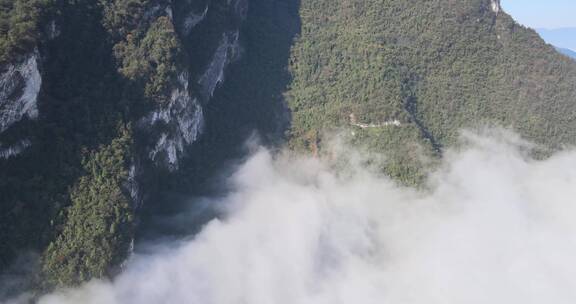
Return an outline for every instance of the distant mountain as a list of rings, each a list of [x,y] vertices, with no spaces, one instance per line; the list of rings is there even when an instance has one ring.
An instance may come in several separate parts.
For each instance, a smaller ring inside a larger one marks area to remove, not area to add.
[[[559,52],[572,58],[576,59],[576,52],[572,50],[563,48],[556,47],[556,48]]]
[[[561,28],[557,29],[538,29],[536,30],[544,40],[551,44],[561,48],[576,50],[576,28]]]

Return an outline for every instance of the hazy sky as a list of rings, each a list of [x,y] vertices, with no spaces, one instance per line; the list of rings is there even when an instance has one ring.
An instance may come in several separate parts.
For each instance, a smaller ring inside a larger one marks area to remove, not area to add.
[[[521,24],[534,28],[551,28],[576,27],[576,0],[548,0],[544,1],[540,0],[501,0],[504,10],[515,18]]]

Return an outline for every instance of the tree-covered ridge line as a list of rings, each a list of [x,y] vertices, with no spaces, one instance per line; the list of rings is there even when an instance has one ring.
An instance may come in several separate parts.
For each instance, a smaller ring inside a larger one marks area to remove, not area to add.
[[[135,82],[137,86],[144,87],[144,94],[148,101],[163,103],[169,98],[170,90],[170,84],[175,82],[177,78],[177,66],[183,64],[183,53],[182,46],[174,25],[172,13],[167,13],[169,2],[158,0],[100,0],[103,10],[103,23],[115,44],[113,48],[115,56],[118,60],[119,72],[128,79]]]
[[[557,149],[576,142],[576,65],[544,43],[534,31],[517,24],[504,11],[495,12],[489,0],[452,1],[444,0],[416,1],[387,0],[349,1],[303,0],[301,4],[302,32],[293,49],[291,69],[294,79],[286,95],[293,114],[291,145],[298,148],[317,149],[321,145],[323,132],[349,128],[350,115],[367,124],[398,120],[402,127],[352,128],[351,141],[368,146],[389,156],[384,171],[411,185],[421,178],[429,156],[434,158],[435,152],[454,143],[459,131],[463,128],[494,124],[513,128],[526,137],[549,149]]]
[[[96,278],[100,278],[108,275],[123,262],[129,253],[133,232],[134,209],[130,201],[130,197],[124,193],[123,185],[128,178],[127,165],[129,161],[131,142],[131,135],[128,129],[122,129],[119,136],[110,143],[89,154],[83,162],[83,169],[87,172],[76,183],[72,188],[70,194],[71,206],[63,210],[61,232],[55,241],[51,242],[44,253],[42,267],[41,285],[48,288],[56,286],[72,286]]]
[[[33,19],[26,17],[0,20],[7,32],[15,32],[22,19],[31,38],[22,40],[20,45],[3,48],[12,52],[6,63],[16,63],[20,55],[37,48],[39,69],[42,77],[42,86],[38,99],[39,117],[35,120],[24,119],[0,135],[0,140],[25,138],[31,140],[32,146],[15,157],[0,160],[0,243],[6,245],[0,247],[0,275],[23,250],[40,253],[33,289],[46,290],[79,284],[90,279],[112,276],[128,254],[135,232],[137,212],[134,186],[143,170],[150,170],[141,187],[155,188],[158,179],[168,173],[150,163],[147,145],[157,143],[149,138],[170,130],[172,122],[182,129],[181,120],[168,122],[163,118],[158,122],[153,118],[150,123],[142,117],[155,117],[156,113],[177,116],[165,119],[192,119],[182,107],[173,110],[174,92],[178,93],[182,103],[190,102],[197,84],[186,82],[196,80],[210,62],[224,32],[234,30],[241,20],[226,21],[233,8],[228,0],[193,3],[186,1],[144,0],[20,0],[14,3],[4,0],[3,14],[11,14],[16,8],[39,4]],[[177,27],[188,14],[193,14],[208,3],[213,6],[207,15],[208,25],[185,31]],[[200,60],[189,55],[190,49],[201,50]]]
[[[563,48],[560,48],[556,47],[557,50],[561,53],[567,56],[568,56],[573,59],[576,60],[576,52],[572,50]]]
[[[2,0],[2,18],[0,22],[3,32],[0,48],[8,62],[18,60],[18,56],[39,47],[43,85],[38,101],[40,117],[35,121],[23,121],[1,135],[0,140],[10,137],[27,136],[34,140],[31,148],[15,158],[0,161],[0,242],[5,245],[0,248],[0,272],[23,250],[42,253],[37,287],[45,289],[76,284],[90,279],[110,275],[126,257],[133,237],[135,211],[132,205],[127,172],[129,167],[136,158],[134,134],[132,127],[142,114],[142,108],[149,108],[169,97],[169,88],[180,51],[174,27],[165,8],[147,15],[155,5],[165,5],[165,1],[45,0]],[[48,37],[50,33],[45,32],[46,22],[54,23],[59,33],[58,37]]]
[[[114,273],[127,256],[134,237],[135,214],[136,210],[130,193],[128,175],[128,168],[138,160],[141,146],[135,144],[134,131],[127,125],[136,125],[142,114],[142,110],[157,107],[168,99],[176,79],[176,66],[182,62],[182,48],[165,0],[94,0],[78,5],[80,10],[87,9],[95,15],[95,26],[100,32],[102,42],[108,46],[100,56],[110,56],[107,74],[114,75],[112,107],[108,109],[96,105],[95,111],[101,111],[113,135],[87,152],[80,164],[83,172],[74,182],[65,195],[69,197],[68,207],[64,208],[55,222],[55,236],[43,254],[41,275],[39,284],[43,289],[80,284],[93,278],[107,277]]]
[[[167,98],[169,82],[177,78],[175,65],[182,63],[181,46],[173,25],[172,21],[165,11],[168,2],[163,0],[99,0],[83,1],[79,3],[67,0],[0,0],[0,65],[7,63],[37,47],[41,39],[46,39],[51,29],[49,25],[65,7],[82,5],[91,6],[100,6],[102,10],[102,25],[109,31],[111,40],[115,42],[114,52],[118,60],[120,72],[127,78],[145,86],[145,94],[148,99],[161,102]]]
[[[153,136],[137,133],[143,116],[170,103],[176,77],[188,72],[191,96],[201,99],[207,132],[188,151],[190,158],[183,160],[180,172],[163,172],[147,176],[149,185],[170,192],[206,186],[206,172],[215,172],[241,148],[244,140],[255,129],[262,132],[264,141],[282,143],[286,124],[291,120],[289,147],[325,154],[325,133],[342,132],[352,144],[386,154],[388,160],[378,166],[394,179],[417,187],[445,148],[453,144],[460,128],[493,123],[511,127],[550,150],[576,141],[576,65],[544,44],[534,32],[518,25],[504,13],[495,14],[489,0],[435,0],[417,1],[395,0],[252,0],[248,19],[240,34],[246,42],[241,61],[231,65],[225,81],[209,101],[198,94],[202,85],[197,81],[211,64],[225,34],[236,33],[238,21],[230,16],[229,0],[127,0],[1,0],[3,17],[20,7],[37,7],[14,19],[0,18],[0,31],[8,37],[20,32],[30,34],[4,40],[0,48],[8,54],[21,54],[40,44],[43,83],[39,105],[39,121],[26,121],[0,135],[0,140],[24,134],[33,141],[33,148],[8,161],[0,160],[0,244],[0,270],[23,248],[42,253],[38,286],[46,290],[113,274],[129,250],[137,215],[131,203],[129,166],[139,162],[145,144],[156,145]],[[44,15],[54,19],[62,33],[50,42],[42,40]],[[192,30],[179,28],[189,16],[207,19]],[[160,119],[154,132],[159,134],[171,128]],[[292,115],[284,108],[286,100]]]

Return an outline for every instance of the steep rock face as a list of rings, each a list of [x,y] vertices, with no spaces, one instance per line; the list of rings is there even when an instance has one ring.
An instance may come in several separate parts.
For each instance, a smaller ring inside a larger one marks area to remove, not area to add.
[[[114,49],[120,72],[129,81],[129,85],[137,90],[127,98],[140,109],[134,118],[136,136],[129,181],[124,184],[135,206],[140,206],[154,190],[154,176],[161,172],[174,173],[179,170],[182,159],[188,155],[187,151],[201,136],[205,122],[204,112],[218,87],[223,83],[228,66],[238,60],[241,54],[240,28],[245,20],[248,7],[248,0],[219,0],[207,1],[179,0],[173,1],[147,0],[136,2],[132,4],[120,1],[112,1],[104,9],[106,14],[105,27],[114,39]],[[126,5],[133,5],[134,15],[129,15]],[[131,57],[144,57],[144,60],[134,61]],[[123,22],[132,17],[136,22]],[[160,66],[165,72],[160,73]]]
[[[197,140],[201,133],[204,125],[203,106],[209,103],[216,89],[224,80],[227,67],[240,57],[240,27],[245,19],[248,4],[247,0],[208,1],[204,4],[196,1],[182,0],[168,4],[163,8],[159,6],[154,6],[149,15],[160,12],[170,18],[178,34],[182,47],[181,52],[184,59],[180,66],[176,66],[176,79],[170,83],[168,102],[159,104],[139,121],[138,125],[147,136],[154,138],[147,146],[145,154],[158,166],[174,171],[179,168],[180,159],[186,156],[185,150]],[[202,56],[196,57],[199,52],[206,52],[205,48],[209,51]],[[215,47],[211,44],[217,36],[218,42]],[[219,27],[212,27],[213,23],[225,24]],[[199,41],[203,43],[199,45],[194,43]],[[202,23],[209,23],[208,27]]]
[[[176,173],[188,151],[200,137],[205,123],[204,111],[218,87],[222,85],[229,65],[240,57],[240,27],[245,19],[247,0],[190,1],[186,0],[166,1],[162,0],[106,1],[89,0],[77,2],[59,1],[50,2],[58,13],[35,26],[36,50],[20,55],[0,68],[0,243],[0,272],[24,249],[41,253],[40,267],[47,289],[62,284],[71,284],[112,273],[126,255],[136,224],[132,220],[155,187],[155,178]],[[78,257],[99,252],[89,263],[83,263]],[[106,249],[98,248],[91,240],[113,244]],[[91,209],[92,216],[73,211]],[[124,235],[119,240],[116,233]]]
[[[206,5],[203,12],[198,14],[199,13],[195,13],[193,9],[189,9],[189,10],[185,15],[181,24],[181,28],[182,32],[185,36],[190,34],[191,31],[194,27],[205,19],[208,12],[209,7],[210,6]]]
[[[248,0],[87,0],[83,1],[57,1],[60,18],[43,26],[40,41],[54,39],[53,43],[38,46],[44,61],[40,68],[37,53],[31,53],[0,71],[0,136],[12,133],[9,141],[0,142],[0,232],[0,265],[25,247],[44,252],[41,264],[50,284],[76,284],[84,280],[113,274],[132,247],[137,220],[145,222],[143,213],[172,207],[173,195],[150,197],[157,193],[204,187],[208,176],[242,150],[244,141],[257,129],[265,142],[283,141],[287,125],[292,121],[290,147],[322,149],[322,130],[347,130],[352,142],[389,153],[391,161],[383,168],[390,176],[415,185],[431,159],[440,156],[444,147],[451,144],[460,128],[489,121],[515,126],[524,135],[550,148],[574,142],[574,84],[575,66],[546,47],[532,32],[515,24],[502,10],[498,0],[435,1],[375,0],[250,0],[250,11]],[[20,122],[34,119],[33,140],[16,136]],[[284,106],[286,96],[291,113]]]
[[[200,74],[198,81],[200,88],[200,96],[206,101],[212,97],[217,86],[224,81],[225,71],[228,66],[239,59],[241,53],[240,40],[240,26],[246,17],[248,6],[248,0],[229,0],[219,4],[213,3],[217,7],[213,10],[218,10],[220,16],[224,16],[225,20],[219,20],[227,25],[221,28],[221,33],[215,33],[209,39],[216,41],[216,47],[212,53],[211,57],[208,64]],[[208,5],[202,15],[204,19],[209,9]],[[184,33],[190,33],[189,27],[184,27]],[[211,19],[223,19],[216,15]],[[209,20],[209,22],[216,22],[216,20]],[[225,4],[224,9],[222,4]]]
[[[151,160],[164,166],[172,171],[178,169],[179,160],[183,155],[185,148],[193,143],[199,137],[203,124],[203,119],[202,108],[197,99],[192,97],[189,90],[189,77],[186,72],[182,72],[178,77],[178,81],[172,85],[173,89],[168,103],[159,107],[148,114],[140,121],[140,126],[148,132],[156,132],[160,134],[155,146],[148,152],[148,156]]]
[[[13,124],[26,116],[31,119],[35,119],[38,115],[37,104],[37,99],[40,89],[42,81],[38,67],[38,52],[27,55],[21,63],[9,65],[4,73],[0,74],[0,132],[4,131]]]
[[[0,75],[0,135],[12,126],[25,118],[34,119],[38,118],[38,107],[37,103],[42,83],[42,78],[39,69],[39,55],[37,50],[28,54],[16,63],[9,64],[4,68]],[[18,154],[30,145],[30,141],[22,139],[20,142],[16,143],[12,146],[4,146],[0,141],[0,158],[7,158]]]
[[[501,9],[500,0],[491,0],[491,5],[492,11],[496,14],[498,14],[499,13]]]
[[[106,14],[112,16],[105,26],[114,43],[114,55],[125,86],[131,93],[124,97],[132,108],[128,110],[134,129],[133,146],[122,175],[112,178],[123,187],[125,195],[129,197],[134,211],[123,209],[129,214],[120,214],[119,219],[125,218],[148,204],[156,204],[148,198],[154,194],[157,181],[155,176],[167,176],[178,173],[182,160],[188,156],[188,151],[201,136],[205,123],[204,108],[209,105],[216,91],[223,83],[229,66],[240,58],[241,50],[240,28],[246,16],[247,0],[199,1],[139,1],[142,5],[134,16],[138,22],[125,24],[122,20],[126,18],[122,1],[111,2],[112,6],[103,8]],[[46,256],[45,271],[51,282],[57,282],[57,278],[63,276],[66,284],[78,282],[78,274],[65,268],[77,267],[72,263],[61,268],[53,259],[58,251],[52,248]],[[100,266],[82,265],[81,277],[87,278],[104,275],[109,267],[117,266],[118,258],[110,261],[101,261]],[[64,228],[58,238],[57,248],[68,248],[65,240],[71,237],[63,234],[75,232],[74,227]],[[123,230],[116,233],[130,236],[134,227],[125,224]],[[88,236],[77,234],[74,238],[96,237],[110,239],[111,235]],[[79,248],[68,252],[72,258],[83,254]],[[118,244],[116,248],[131,250],[132,246]],[[75,205],[85,203],[79,200],[69,208],[81,208]],[[111,252],[119,257],[125,256],[122,252]]]
[[[168,176],[164,175],[159,181],[155,197],[150,198],[151,203],[143,204],[140,228],[137,235],[136,247],[158,237],[178,237],[193,234],[212,214],[205,209],[198,218],[191,219],[187,225],[171,224],[158,219],[169,218],[189,209],[191,196],[216,194],[223,189],[218,177],[234,163],[248,153],[246,140],[257,138],[260,143],[273,147],[283,144],[286,129],[289,124],[290,116],[284,102],[283,93],[289,84],[290,76],[288,68],[290,49],[300,29],[298,10],[299,1],[290,0],[249,0],[249,10],[247,1],[212,1],[206,11],[207,1],[187,1],[198,5],[191,10],[195,16],[206,16],[182,40],[191,59],[190,68],[191,86],[202,106],[204,121],[202,134],[186,153],[179,165],[180,169]],[[186,9],[174,9],[176,24],[182,24],[187,14],[178,15]],[[209,71],[214,71],[215,77],[207,77]],[[224,81],[219,82],[219,75],[224,75]],[[215,91],[209,90],[213,84]]]
[[[33,38],[30,52],[15,48],[15,57],[0,68],[0,244],[0,273],[23,249],[40,253],[40,271],[47,288],[112,274],[126,255],[137,221],[132,221],[145,203],[155,204],[147,198],[154,193],[158,179],[179,173],[183,161],[201,138],[206,122],[205,112],[224,84],[229,67],[242,57],[242,27],[248,11],[248,0],[111,0],[61,1],[39,1],[38,16],[27,29]],[[6,19],[1,22],[4,27],[18,27],[18,23]],[[95,245],[94,240],[112,245],[103,249]],[[86,264],[79,257],[96,253]],[[17,0],[18,3],[37,5],[35,0]],[[89,210],[90,215],[75,210]],[[2,11],[2,17],[12,11]]]
[[[209,65],[206,70],[199,79],[199,84],[201,88],[201,94],[204,100],[208,100],[212,97],[217,86],[224,81],[224,73],[227,66],[238,58],[240,53],[239,46],[239,30],[233,31],[223,33],[222,38],[217,48]]]
[[[5,147],[2,145],[0,145],[0,158],[8,159],[9,158],[13,156],[15,156],[19,154],[32,145],[31,141],[27,139],[22,140],[16,143],[9,146]]]

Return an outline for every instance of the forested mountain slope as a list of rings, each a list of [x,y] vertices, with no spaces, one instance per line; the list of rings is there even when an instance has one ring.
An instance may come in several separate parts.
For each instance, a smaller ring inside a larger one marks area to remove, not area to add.
[[[443,0],[418,1],[392,0],[362,0],[342,1],[317,0],[301,2],[302,33],[294,47],[292,65],[294,79],[287,96],[293,114],[292,145],[316,149],[320,130],[351,126],[356,135],[354,140],[387,152],[393,156],[386,169],[391,174],[411,183],[418,179],[424,162],[419,155],[424,151],[430,155],[439,154],[443,147],[453,143],[460,129],[490,123],[513,128],[528,138],[553,149],[576,142],[576,64],[558,53],[540,39],[537,33],[518,24],[501,9],[498,1],[482,0],[457,1]]]
[[[154,214],[177,209],[178,198],[209,191],[211,178],[238,156],[243,156],[245,140],[256,130],[265,144],[285,144],[294,149],[322,155],[326,150],[327,134],[340,133],[353,143],[388,155],[382,170],[405,184],[419,185],[429,168],[455,140],[461,128],[495,124],[513,128],[527,138],[541,144],[543,154],[576,142],[576,63],[544,43],[534,31],[518,25],[492,0],[0,0],[0,245],[0,275],[24,252],[36,252],[37,267],[32,274],[35,289],[46,289],[77,284],[95,277],[113,276],[133,248],[133,242],[153,229]]]
[[[0,266],[0,272],[24,252],[39,252],[38,286],[44,288],[76,284],[93,278],[114,274],[130,252],[136,228],[137,211],[154,192],[160,178],[177,171],[190,146],[198,139],[204,126],[204,107],[212,98],[215,91],[224,81],[226,68],[240,57],[240,27],[247,13],[247,1],[81,0],[2,0],[0,4],[0,179]]]
[[[569,49],[560,48],[556,48],[559,52],[574,59],[576,59],[576,52]]]

